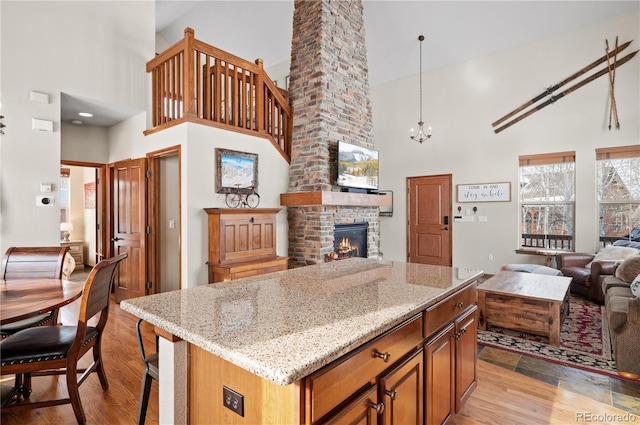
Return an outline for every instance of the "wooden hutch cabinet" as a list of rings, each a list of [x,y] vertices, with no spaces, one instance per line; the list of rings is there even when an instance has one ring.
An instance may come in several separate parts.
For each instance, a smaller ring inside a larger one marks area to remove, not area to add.
[[[212,283],[226,281],[242,277],[252,276],[287,269],[288,258],[276,256],[276,215],[280,209],[276,208],[245,209],[205,208],[208,215],[208,228],[209,254],[207,263],[209,271],[208,276],[208,282]]]

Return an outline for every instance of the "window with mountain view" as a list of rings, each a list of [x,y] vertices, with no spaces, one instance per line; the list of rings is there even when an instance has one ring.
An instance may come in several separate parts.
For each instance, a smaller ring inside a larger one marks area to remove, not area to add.
[[[575,188],[575,152],[556,153],[524,156],[519,157],[519,191],[520,213],[520,249],[546,249],[570,251],[574,250]]]
[[[599,236],[600,246],[603,247],[619,239],[628,239],[640,241],[640,145],[623,147],[596,149],[597,196],[599,211]]]

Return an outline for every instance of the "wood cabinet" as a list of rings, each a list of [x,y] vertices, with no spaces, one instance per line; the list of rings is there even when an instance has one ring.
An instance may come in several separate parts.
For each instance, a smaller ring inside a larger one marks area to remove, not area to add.
[[[455,337],[456,341],[455,346],[455,379],[455,409],[456,413],[460,411],[476,386],[477,384],[476,374],[477,352],[477,306],[473,306],[457,319],[455,323]]]
[[[434,317],[439,317],[442,327],[428,336],[425,346],[425,361],[426,367],[425,390],[427,394],[425,408],[425,424],[430,425],[443,424],[448,422],[455,413],[459,412],[477,384],[476,379],[477,343],[477,306],[475,302],[476,292],[476,285],[474,284],[464,290],[447,298],[429,309],[425,313],[425,323],[429,323],[436,328]]]
[[[454,324],[450,322],[442,331],[438,333],[425,344],[425,359],[426,367],[425,390],[427,394],[425,408],[426,425],[443,424],[453,417],[455,410],[455,401],[454,397],[455,385],[455,377],[452,373],[455,368],[455,355]]]
[[[472,284],[298,381],[285,386],[275,384],[190,344],[189,349],[189,423],[213,423],[254,424],[262,423],[337,424],[418,425],[447,423],[462,407],[476,385],[476,332],[477,324],[476,285]],[[225,408],[209,408],[210,401],[222,399],[222,386],[232,388],[245,396],[245,416],[241,417]],[[427,335],[427,325],[436,329]]]
[[[423,383],[424,369],[423,350],[419,349],[381,378],[379,382],[380,390],[380,401],[384,406],[384,412],[382,413],[383,423],[387,425],[423,424],[423,404],[424,387]]]
[[[83,241],[79,240],[74,240],[70,241],[61,241],[60,244],[62,246],[68,246],[70,255],[72,255],[76,263],[75,270],[79,270],[84,269],[84,245]]]
[[[377,385],[373,385],[339,412],[325,422],[326,424],[337,425],[379,425],[379,404],[377,404],[377,397],[378,389]]]
[[[287,270],[287,257],[277,257],[276,252],[276,215],[280,209],[239,209],[205,208],[208,215],[208,229],[209,251],[207,264],[209,268],[209,283],[219,282],[276,271]]]
[[[422,315],[420,314],[366,344],[349,354],[314,373],[305,379],[305,402],[308,413],[308,423],[315,424],[343,416],[344,410],[343,405],[355,396],[364,388],[376,385],[380,387],[382,394],[370,397],[371,409],[378,410],[383,414],[385,408],[384,398],[390,398],[392,391],[402,384],[400,376],[416,372],[401,362],[410,353],[422,346]],[[422,389],[419,394],[406,395],[400,400],[394,401],[398,407],[412,404],[417,399],[422,399]],[[422,355],[418,356],[414,353],[412,358],[417,358],[420,362],[419,368],[422,374]],[[403,416],[411,416],[411,412],[407,412]],[[416,411],[416,407],[412,405],[411,410]],[[352,405],[347,405],[346,409],[351,409]],[[416,424],[422,423],[421,418]],[[380,379],[382,385],[377,385]],[[391,393],[386,394],[386,389]]]

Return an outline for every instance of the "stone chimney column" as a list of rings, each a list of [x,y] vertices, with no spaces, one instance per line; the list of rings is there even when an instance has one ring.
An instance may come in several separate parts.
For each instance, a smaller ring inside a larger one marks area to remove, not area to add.
[[[358,0],[294,0],[294,11],[289,92],[294,111],[289,192],[331,191],[338,189],[335,183],[337,171],[337,142],[342,141],[369,148],[374,148],[372,118],[362,1]],[[288,207],[290,265],[294,266],[323,262],[327,254],[333,252],[335,223],[368,222],[367,251],[369,256],[376,257],[379,251],[379,212],[377,207],[304,205]]]
[[[290,191],[332,190],[335,178],[335,156],[336,144],[339,140],[370,148],[374,147],[363,12],[361,0],[295,0],[289,91],[294,110],[291,168],[290,177]]]

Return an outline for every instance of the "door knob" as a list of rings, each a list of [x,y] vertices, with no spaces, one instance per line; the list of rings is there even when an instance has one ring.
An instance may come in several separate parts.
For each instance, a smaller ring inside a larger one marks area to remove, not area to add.
[[[441,230],[449,230],[448,227],[445,227]]]
[[[116,242],[120,240],[124,240],[124,238],[115,237],[111,239],[114,242]]]

